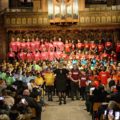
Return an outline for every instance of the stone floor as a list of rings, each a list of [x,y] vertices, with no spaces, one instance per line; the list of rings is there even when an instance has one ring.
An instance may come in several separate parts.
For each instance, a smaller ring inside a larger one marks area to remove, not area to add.
[[[91,116],[90,115],[85,109],[85,105],[84,101],[72,101],[69,99],[67,99],[67,103],[66,105],[62,104],[63,105],[58,105],[57,98],[54,98],[54,102],[48,102],[48,106],[46,107],[44,112],[42,112],[42,120],[91,120]]]

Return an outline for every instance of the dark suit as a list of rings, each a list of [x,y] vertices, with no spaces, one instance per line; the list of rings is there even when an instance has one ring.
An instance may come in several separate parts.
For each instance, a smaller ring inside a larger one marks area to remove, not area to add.
[[[31,108],[35,108],[36,112],[36,120],[41,120],[41,115],[42,109],[41,105],[34,100],[34,98],[27,96],[23,96],[23,99],[24,97],[27,102],[29,107],[30,105]]]
[[[120,103],[120,91],[117,92],[112,94],[111,93],[110,100],[117,101],[115,102]]]

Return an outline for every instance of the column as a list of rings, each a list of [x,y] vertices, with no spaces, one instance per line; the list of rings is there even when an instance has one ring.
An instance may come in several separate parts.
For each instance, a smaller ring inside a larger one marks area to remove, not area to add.
[[[40,9],[42,9],[42,0],[40,0]]]
[[[79,11],[83,11],[85,8],[85,0],[78,0],[79,2]]]
[[[9,0],[1,0],[1,4],[0,2],[1,6],[0,5],[1,9],[4,9],[9,8]]]
[[[0,3],[0,10],[2,8],[1,4],[1,0]]]
[[[33,0],[33,11],[38,12],[38,10],[42,9],[40,8],[41,4],[41,0]]]
[[[48,0],[42,0],[42,12],[48,12]]]

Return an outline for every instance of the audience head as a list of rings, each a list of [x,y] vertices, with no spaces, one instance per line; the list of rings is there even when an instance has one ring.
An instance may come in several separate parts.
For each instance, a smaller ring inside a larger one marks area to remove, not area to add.
[[[73,64],[73,68],[75,71],[78,67],[76,63]]]
[[[116,88],[119,93],[120,91],[120,86],[119,84]]]
[[[23,92],[23,96],[30,96],[30,91],[27,89],[26,88]]]
[[[118,103],[114,101],[110,101],[108,105],[108,109],[111,110],[117,111],[115,110],[119,109]]]

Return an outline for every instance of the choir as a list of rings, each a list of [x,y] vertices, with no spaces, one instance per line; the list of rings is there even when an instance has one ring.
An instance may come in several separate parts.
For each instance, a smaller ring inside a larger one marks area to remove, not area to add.
[[[9,45],[9,49],[8,58],[11,59],[16,59],[24,61],[40,61],[48,60],[46,61],[63,60],[71,60],[94,59],[92,58],[99,60],[106,58],[117,60],[117,54],[120,53],[120,44],[118,41],[115,45],[111,40],[107,40],[106,42],[101,42],[101,40],[97,43],[93,41],[85,41],[87,40],[82,41],[78,39],[77,41],[67,40],[63,41],[59,36],[59,38],[55,38],[55,37],[49,41],[45,39],[41,39],[37,37],[30,40],[29,37],[27,40],[25,39],[20,40],[20,38],[16,38],[16,40],[13,36]]]

